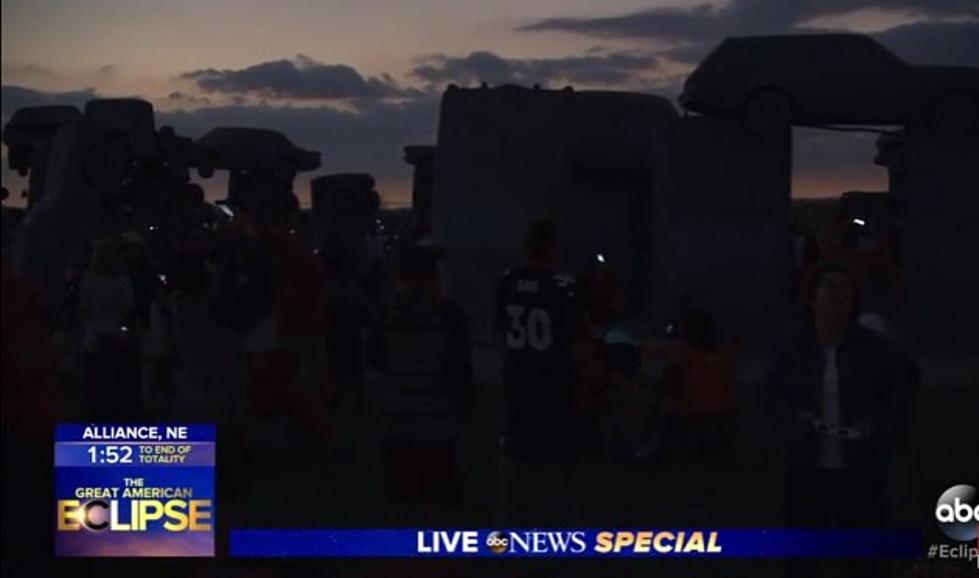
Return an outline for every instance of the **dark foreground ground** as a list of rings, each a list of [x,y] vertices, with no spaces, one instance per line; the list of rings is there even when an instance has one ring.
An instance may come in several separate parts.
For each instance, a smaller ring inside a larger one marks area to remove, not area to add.
[[[590,527],[782,527],[783,473],[780,443],[762,409],[760,380],[765,363],[747,360],[741,364],[740,413],[730,456],[705,462],[658,465],[616,463],[609,460],[593,460],[586,466],[585,524]],[[346,408],[337,415],[337,441],[334,447],[269,441],[269,436],[294,438],[282,424],[266,424],[235,441],[244,459],[237,471],[233,505],[218,503],[221,526],[240,528],[305,528],[380,527],[386,525],[382,493],[375,387],[368,383],[362,409]],[[783,562],[766,560],[619,560],[478,560],[402,561],[356,560],[277,561],[61,560],[54,570],[56,576],[119,576],[149,578],[160,576],[343,576],[619,576],[734,577],[761,578],[785,575]],[[979,431],[975,408],[979,407],[979,360],[925,359],[923,365],[925,382],[917,402],[910,449],[895,462],[889,487],[882,489],[891,504],[891,517],[881,525],[923,529],[926,544],[943,541],[933,521],[934,504],[941,492],[953,484],[979,482]],[[497,353],[485,346],[477,351],[478,411],[461,444],[465,484],[465,509],[460,526],[492,527],[496,484],[496,426],[500,410]],[[961,574],[952,563],[907,560],[892,563],[892,576],[943,577],[978,575],[974,568]],[[837,577],[843,569],[830,567],[824,575]]]

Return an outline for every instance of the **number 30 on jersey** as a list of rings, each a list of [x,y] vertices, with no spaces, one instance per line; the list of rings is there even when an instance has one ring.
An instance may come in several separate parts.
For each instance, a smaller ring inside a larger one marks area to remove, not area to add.
[[[528,346],[537,351],[545,351],[551,348],[552,340],[551,318],[546,310],[535,307],[528,308],[520,305],[510,305],[506,308],[509,321],[509,328],[505,338],[508,348],[517,350],[524,349]]]

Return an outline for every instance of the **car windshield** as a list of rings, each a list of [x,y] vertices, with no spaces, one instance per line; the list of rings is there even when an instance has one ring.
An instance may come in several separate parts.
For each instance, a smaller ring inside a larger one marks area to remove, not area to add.
[[[908,64],[892,52],[875,41],[861,37],[860,39],[864,45],[864,50],[866,50],[868,54],[874,54],[883,63],[885,62],[891,65],[904,67]]]

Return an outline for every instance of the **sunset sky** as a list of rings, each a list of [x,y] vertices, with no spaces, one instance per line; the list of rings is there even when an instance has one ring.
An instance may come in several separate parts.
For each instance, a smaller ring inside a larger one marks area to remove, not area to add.
[[[323,152],[323,166],[319,172],[372,172],[378,179],[380,192],[389,203],[403,202],[409,193],[410,167],[402,163],[401,146],[412,143],[434,143],[439,94],[450,81],[460,85],[514,83],[551,87],[602,88],[651,92],[674,98],[683,79],[709,49],[726,36],[825,30],[849,30],[870,33],[910,63],[979,66],[979,1],[831,0],[820,1],[732,0],[727,2],[631,0],[453,0],[282,0],[275,2],[252,0],[2,0],[2,121],[22,105],[62,102],[79,104],[95,96],[141,96],[156,105],[159,125],[172,124],[180,134],[196,137],[217,124],[278,128],[299,145]],[[884,171],[872,165],[874,136],[797,131],[794,195],[827,197],[848,189],[876,190],[887,187]],[[18,191],[20,186],[4,165],[4,185]],[[296,192],[305,197],[302,181]]]

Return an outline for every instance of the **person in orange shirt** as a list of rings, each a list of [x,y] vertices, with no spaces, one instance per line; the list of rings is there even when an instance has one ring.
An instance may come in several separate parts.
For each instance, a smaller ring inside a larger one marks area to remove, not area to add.
[[[736,402],[736,362],[732,351],[721,344],[713,317],[705,311],[689,310],[682,315],[679,337],[647,345],[644,352],[647,356],[663,358],[667,364],[664,370],[659,430],[658,449],[693,454],[715,453],[722,450],[734,417]]]

